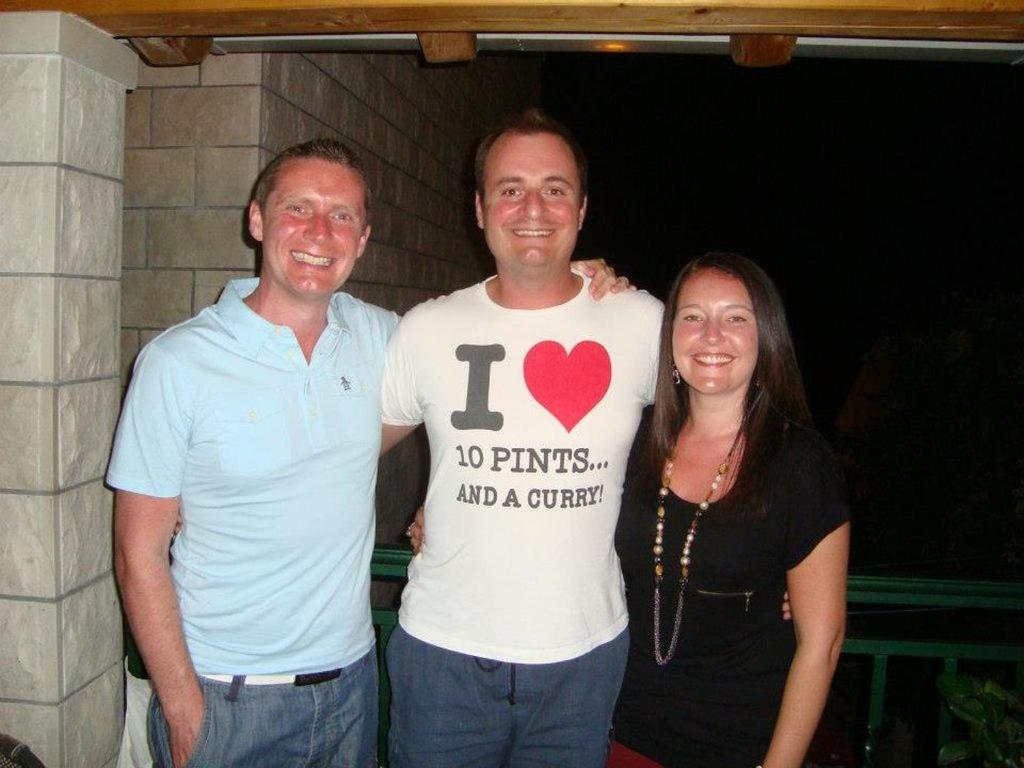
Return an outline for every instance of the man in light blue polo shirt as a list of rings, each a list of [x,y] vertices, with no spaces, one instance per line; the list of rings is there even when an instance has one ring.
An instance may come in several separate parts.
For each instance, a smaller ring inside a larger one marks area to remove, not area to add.
[[[394,314],[335,291],[345,282],[369,238],[369,194],[356,157],[338,141],[318,140],[286,150],[262,172],[249,212],[249,231],[263,246],[260,278],[230,282],[217,304],[153,340],[139,356],[117,435],[107,480],[116,490],[115,561],[126,613],[157,694],[150,710],[150,737],[158,765],[241,766],[376,766],[376,678],[368,583],[374,524],[373,495],[380,444],[379,388],[385,345],[397,321]]]

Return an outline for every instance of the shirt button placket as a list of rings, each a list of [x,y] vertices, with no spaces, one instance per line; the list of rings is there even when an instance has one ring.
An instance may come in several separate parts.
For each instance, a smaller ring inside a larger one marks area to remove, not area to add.
[[[325,425],[320,417],[319,388],[315,383],[311,371],[307,375],[305,385],[306,392],[307,418],[314,447],[322,450],[327,444]]]

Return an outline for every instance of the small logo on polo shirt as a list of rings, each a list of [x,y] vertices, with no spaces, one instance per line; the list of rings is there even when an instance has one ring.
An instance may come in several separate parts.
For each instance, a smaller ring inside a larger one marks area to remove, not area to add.
[[[351,391],[352,387],[351,383],[349,381],[346,377],[342,376],[340,380],[341,385],[346,392]]]

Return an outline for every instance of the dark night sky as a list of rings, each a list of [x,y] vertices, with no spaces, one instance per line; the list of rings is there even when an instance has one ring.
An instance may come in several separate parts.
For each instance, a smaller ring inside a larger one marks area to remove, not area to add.
[[[1021,289],[1024,276],[1024,129],[1019,116],[1024,94],[1024,66],[800,59],[778,69],[746,69],[735,66],[728,57],[548,54],[544,67],[544,105],[577,133],[591,160],[590,209],[577,254],[604,256],[639,285],[662,297],[674,273],[688,258],[710,249],[737,250],[757,260],[775,278],[785,298],[817,424],[828,432],[865,353],[881,330],[906,314],[922,297],[957,290],[972,293]]]

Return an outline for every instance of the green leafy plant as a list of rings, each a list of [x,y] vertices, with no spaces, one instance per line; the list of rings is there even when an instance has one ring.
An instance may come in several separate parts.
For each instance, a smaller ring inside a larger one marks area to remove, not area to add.
[[[952,714],[969,725],[970,740],[948,743],[940,749],[938,762],[940,766],[954,765],[971,759],[985,768],[1024,768],[1024,704],[1021,697],[990,680],[983,682],[971,676],[952,674],[942,674],[937,681],[938,689],[945,699]]]

